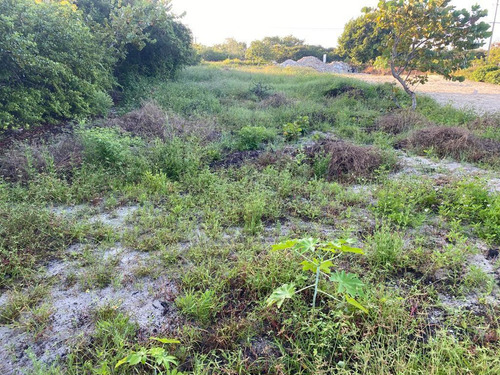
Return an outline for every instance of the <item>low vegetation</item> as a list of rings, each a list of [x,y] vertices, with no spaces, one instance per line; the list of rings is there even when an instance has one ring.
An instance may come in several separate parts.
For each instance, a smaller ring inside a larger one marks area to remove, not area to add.
[[[35,133],[4,137],[0,160],[0,245],[2,366],[21,367],[34,374],[126,374],[143,373],[188,374],[382,374],[499,373],[498,247],[500,243],[500,197],[492,181],[468,176],[468,168],[476,168],[484,178],[499,169],[499,119],[439,106],[429,98],[420,98],[417,112],[400,111],[393,99],[409,105],[407,96],[387,85],[376,86],[330,75],[269,67],[222,68],[213,64],[184,69],[175,81],[136,76],[126,91],[115,116]],[[445,169],[446,159],[475,162],[475,167],[463,163],[464,174]],[[421,167],[407,166],[408,161],[423,160],[415,155],[424,155],[430,163]]]

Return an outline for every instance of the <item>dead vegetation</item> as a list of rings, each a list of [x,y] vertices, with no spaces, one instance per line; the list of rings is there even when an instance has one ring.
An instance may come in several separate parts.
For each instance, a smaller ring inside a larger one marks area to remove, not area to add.
[[[287,105],[291,102],[286,98],[286,96],[280,93],[274,93],[261,101],[258,106],[263,109],[270,108],[276,108]]]
[[[439,157],[446,157],[448,156],[459,159],[464,159],[475,162],[482,161],[491,161],[492,159],[500,157],[500,143],[495,140],[478,138],[468,130],[464,128],[452,127],[434,126],[415,131],[409,137],[405,142],[405,147],[420,152],[431,150],[436,153]]]
[[[362,178],[368,178],[372,176],[375,171],[381,167],[384,161],[382,155],[375,148],[368,146],[360,146],[347,142],[339,140],[327,140],[311,147],[308,151],[309,156],[314,160],[323,157],[329,159],[326,171],[326,177],[329,181],[334,180],[349,182]]]
[[[361,99],[365,98],[365,92],[360,88],[356,87],[346,84],[342,84],[337,87],[333,88],[329,90],[324,93],[324,96],[328,98],[335,98],[342,95],[346,95],[354,98]]]
[[[52,140],[45,142],[21,142],[15,143],[0,155],[0,175],[9,181],[24,181],[28,180],[33,172],[47,172],[52,170],[58,173],[64,173],[81,164],[83,157],[83,145],[71,134],[63,133],[55,136]]]
[[[161,138],[159,139],[164,140],[168,137],[166,124],[167,122],[167,117],[164,111],[153,101],[147,101],[138,109],[128,113],[122,116],[109,121],[108,126],[117,126],[125,130],[133,135],[148,139]]]
[[[408,110],[398,110],[383,116],[378,119],[375,125],[376,129],[395,135],[403,133],[413,129],[428,126],[430,125],[429,121],[422,115],[414,111]]]

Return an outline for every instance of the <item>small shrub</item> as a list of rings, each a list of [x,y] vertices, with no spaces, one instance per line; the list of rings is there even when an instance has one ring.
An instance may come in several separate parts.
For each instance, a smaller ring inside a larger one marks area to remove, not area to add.
[[[238,149],[243,151],[248,150],[255,150],[261,147],[264,142],[272,141],[276,137],[276,133],[273,129],[269,129],[262,126],[244,126],[238,133]]]
[[[500,69],[498,66],[494,65],[488,65],[486,66],[482,66],[477,69],[472,73],[471,78],[476,81],[483,82],[487,81],[486,80],[487,75],[492,72],[499,71]]]
[[[133,157],[132,148],[140,146],[142,143],[138,138],[134,138],[121,133],[115,128],[91,128],[80,131],[79,134],[84,150],[84,157],[87,162],[94,165],[123,172],[133,163]]]
[[[174,180],[179,180],[181,176],[190,175],[196,173],[201,166],[201,160],[200,149],[195,145],[185,142],[178,138],[175,137],[165,142],[155,141],[153,145],[148,150],[148,158],[150,162],[154,167],[154,173],[162,173]]]
[[[500,84],[500,66],[498,69],[490,72],[485,75],[484,81],[489,83],[496,84]]]
[[[299,116],[295,121],[287,123],[283,126],[283,134],[285,138],[289,141],[297,139],[304,131],[306,131],[309,126],[309,116]]]
[[[250,92],[254,95],[259,99],[262,100],[267,98],[271,95],[272,91],[272,87],[261,82],[255,82],[250,89]]]

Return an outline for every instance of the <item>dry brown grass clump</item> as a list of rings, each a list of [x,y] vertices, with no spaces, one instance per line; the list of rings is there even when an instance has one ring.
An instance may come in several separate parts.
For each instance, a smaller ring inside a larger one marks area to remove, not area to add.
[[[388,114],[383,116],[377,120],[376,124],[376,128],[384,132],[389,133],[395,135],[400,134],[415,128],[424,127],[430,125],[429,121],[422,115],[411,110],[400,110]]]
[[[52,168],[59,173],[70,171],[73,167],[81,164],[83,157],[83,148],[80,142],[71,134],[59,134],[49,141],[41,143],[32,142],[32,143],[21,142],[15,143],[8,149],[0,155],[0,175],[10,181],[25,181],[29,179],[31,171],[44,172],[48,171]]]
[[[110,126],[118,126],[133,135],[148,139],[152,139],[159,138],[163,140],[167,139],[167,117],[164,111],[153,101],[147,101],[138,109],[128,113],[118,118],[112,120],[107,124]]]
[[[347,182],[356,180],[360,178],[369,178],[376,170],[380,168],[383,163],[383,158],[379,151],[373,147],[365,146],[358,146],[348,142],[337,140],[328,140],[313,146],[309,151],[309,155],[314,158],[319,157],[326,157],[330,158],[327,170],[327,179],[332,180],[345,181]]]
[[[264,109],[269,108],[276,108],[287,105],[289,104],[289,100],[286,97],[286,96],[280,93],[275,93],[262,100],[259,104],[259,107]]]
[[[480,116],[476,118],[471,122],[467,123],[467,128],[472,131],[476,131],[479,130],[483,131],[489,128],[500,128],[500,112],[495,114],[487,114]]]
[[[173,134],[183,138],[196,137],[205,144],[216,141],[221,138],[221,133],[219,125],[212,119],[196,119],[198,118],[189,119],[173,114],[168,117],[168,127]]]
[[[419,151],[432,149],[438,156],[443,157],[450,156],[457,159],[464,159],[472,161],[477,161],[488,160],[500,157],[500,143],[492,140],[478,138],[468,130],[464,128],[454,127],[443,127],[436,126],[418,130],[412,133],[407,141],[406,147]]]

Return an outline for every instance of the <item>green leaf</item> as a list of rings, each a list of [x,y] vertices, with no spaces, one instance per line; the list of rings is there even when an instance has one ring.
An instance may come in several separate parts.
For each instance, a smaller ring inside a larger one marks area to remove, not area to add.
[[[366,313],[368,313],[368,309],[367,309],[358,302],[353,298],[349,296],[346,293],[345,297],[347,302],[353,306],[361,310]]]
[[[146,360],[147,358],[145,349],[140,351],[136,352],[129,355],[127,358],[126,362],[130,365],[135,365],[139,363],[144,363]]]
[[[152,357],[157,358],[163,356],[165,353],[165,349],[160,347],[153,347],[148,350],[148,352]]]
[[[320,262],[318,259],[314,258],[312,263],[306,260],[302,262],[301,262],[304,271],[311,271],[312,273],[316,273],[318,264],[321,264],[319,265],[320,271],[324,272],[328,274],[331,272],[331,268],[333,265],[332,261],[328,260],[321,263],[322,264],[318,263]]]
[[[179,340],[175,339],[162,338],[154,337],[150,337],[150,340],[153,340],[158,341],[165,344],[180,344],[181,342]]]
[[[318,239],[310,238],[305,238],[297,241],[295,245],[295,249],[301,254],[303,254],[307,252],[314,252],[317,244],[319,240]]]
[[[292,282],[291,284],[285,284],[278,288],[274,290],[266,302],[268,307],[276,303],[279,309],[281,307],[285,299],[292,298],[295,293],[295,286]]]
[[[272,251],[275,251],[287,249],[294,247],[298,241],[299,240],[287,240],[289,241],[279,243],[272,246]]]
[[[358,296],[363,296],[364,294],[363,289],[364,285],[360,279],[356,275],[351,273],[346,273],[345,271],[336,272],[330,276],[330,280],[334,282],[338,283],[338,293],[346,293],[353,297]]]
[[[170,364],[176,365],[177,367],[178,363],[176,357],[169,355],[163,355],[162,357],[157,359],[157,363],[160,365],[162,365],[166,368],[168,369],[170,366]]]
[[[364,254],[364,252],[362,249],[348,246],[347,245],[343,245],[340,247],[340,251],[346,253]]]
[[[126,363],[128,359],[128,355],[127,357],[125,357],[117,362],[115,366],[115,369],[122,365]]]

